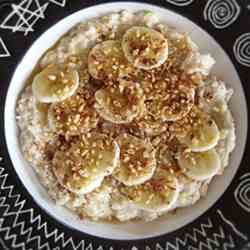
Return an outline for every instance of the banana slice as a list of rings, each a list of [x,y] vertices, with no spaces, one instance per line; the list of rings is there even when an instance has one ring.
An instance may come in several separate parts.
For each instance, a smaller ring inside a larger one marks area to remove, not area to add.
[[[83,135],[77,142],[73,142],[67,150],[60,150],[56,152],[52,161],[53,167],[53,171],[59,183],[71,192],[78,194],[85,194],[100,186],[105,176],[110,175],[118,164],[120,150],[116,142],[115,142],[106,135],[97,133],[88,133],[87,135]]]
[[[172,208],[175,203],[179,197],[180,189],[177,178],[167,169],[157,168],[153,177],[148,181],[143,184],[131,187],[124,187],[120,190],[134,202],[136,206],[140,208],[148,211],[159,212],[164,212]]]
[[[50,107],[48,113],[48,121],[50,128],[58,134],[63,134],[67,136],[72,136],[81,134],[85,133],[89,131],[97,126],[99,120],[99,116],[94,107],[94,103],[93,92],[87,88],[80,88],[76,94],[72,96],[61,102],[53,103]]]
[[[39,102],[46,103],[52,103],[62,101],[69,97],[73,95],[77,89],[79,85],[79,76],[77,71],[72,69],[67,69],[63,68],[58,65],[50,65],[35,76],[32,85],[32,90],[34,95]]]
[[[189,120],[191,121],[189,125],[190,127],[189,131],[188,131],[184,137],[180,136],[178,138],[180,142],[184,144],[194,152],[202,152],[211,149],[216,146],[220,138],[220,133],[218,128],[215,122],[208,115],[201,111],[197,110],[194,112],[194,116]]]
[[[141,116],[144,110],[144,101],[143,92],[139,85],[139,84],[132,82],[126,81],[122,81],[117,85],[98,90],[95,94],[96,101],[95,106],[97,111],[104,119],[118,124],[129,123],[136,117]]]
[[[217,152],[213,149],[211,149],[211,150],[203,152],[185,152],[181,153],[179,158],[178,161],[179,165],[187,176],[195,180],[202,181],[210,178],[217,174],[221,167],[220,158]]]
[[[121,151],[120,160],[120,165],[113,174],[116,179],[126,185],[129,186],[141,184],[151,178],[154,172],[156,167],[155,152],[151,144],[150,143],[136,137],[132,136],[128,134],[123,134],[116,139]]]
[[[123,53],[120,42],[116,40],[108,40],[96,45],[90,52],[88,58],[88,69],[93,78],[101,80],[116,80],[120,77],[125,76],[129,71],[132,68],[128,66],[128,62]]]
[[[122,43],[122,47],[125,55],[129,62],[133,64],[135,67],[147,70],[158,67],[166,61],[168,57],[168,43],[165,37],[159,32],[155,30],[149,28],[136,26],[131,28],[127,31],[123,37]]]

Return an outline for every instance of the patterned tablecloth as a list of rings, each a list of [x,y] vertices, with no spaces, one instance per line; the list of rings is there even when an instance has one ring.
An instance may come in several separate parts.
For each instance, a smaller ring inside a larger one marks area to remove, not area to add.
[[[1,144],[0,183],[0,249],[21,249],[25,250],[32,249],[36,250],[40,249],[55,250],[63,249],[70,250],[123,250],[151,249],[164,250],[225,250],[229,249],[242,250],[250,250],[250,164],[249,160],[250,154],[249,142],[247,143],[246,150],[241,166],[235,178],[223,196],[209,211],[187,226],[173,233],[152,239],[135,241],[112,241],[94,237],[65,227],[44,212],[33,200],[18,178],[10,161],[5,143],[4,130],[4,103],[7,90],[13,71],[25,52],[33,42],[37,38],[52,25],[66,16],[85,7],[111,1],[79,0],[0,0],[0,84],[1,88],[0,109],[1,120],[0,127]],[[151,1],[140,1],[156,4],[170,9],[186,16],[206,30],[221,44],[232,60],[240,76],[246,95],[247,100],[250,100],[250,42],[250,0],[153,0]]]

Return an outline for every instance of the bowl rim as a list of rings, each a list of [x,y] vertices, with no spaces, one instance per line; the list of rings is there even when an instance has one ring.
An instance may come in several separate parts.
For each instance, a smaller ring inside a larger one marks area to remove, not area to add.
[[[64,17],[57,22],[50,26],[46,31],[42,33],[34,40],[29,48],[25,52],[20,60],[17,64],[13,73],[8,87],[7,94],[5,99],[4,112],[4,136],[10,158],[17,177],[21,182],[25,189],[38,206],[40,208],[47,214],[62,225],[71,229],[87,235],[92,236],[99,238],[103,238],[102,236],[94,235],[70,225],[63,221],[59,219],[52,213],[45,208],[34,196],[29,190],[16,168],[12,157],[10,151],[11,145],[9,139],[8,140],[6,134],[7,121],[6,117],[8,114],[6,106],[10,97],[9,90],[13,84],[13,80],[19,68],[25,61],[26,57],[29,52],[41,38],[47,36],[54,29],[62,23],[66,19],[74,16],[78,13],[89,11],[98,7],[102,6],[106,7],[110,5],[116,4],[117,2],[110,1],[112,2],[100,3],[96,4],[76,11]],[[235,65],[219,42],[205,29],[187,16],[183,15],[177,11],[172,9],[165,8],[164,6],[145,2],[135,1],[122,1],[118,3],[121,5],[132,5],[136,4],[143,8],[149,7],[150,8],[161,9],[165,11],[169,11],[174,13],[175,15],[180,16],[190,22],[195,26],[197,26],[210,36],[218,45],[228,58],[232,64],[235,70],[240,83],[241,79]],[[172,233],[181,229],[196,220],[197,220],[212,208],[218,200],[222,197],[225,192],[229,187],[238,169],[233,174],[232,179],[227,184],[223,191],[218,198],[211,203],[208,207],[197,216],[183,225],[167,233],[168,234]],[[240,163],[245,152],[247,139],[248,135],[248,121],[246,127],[247,132],[244,143],[244,149],[242,153],[239,158]],[[139,238],[135,237],[130,240],[139,240],[153,238],[165,235],[165,232],[164,234],[142,237]],[[245,97],[245,105],[248,118],[248,108]],[[117,11],[112,9],[110,12],[109,10],[105,13],[111,13]],[[78,22],[72,25],[70,29],[76,25],[77,23],[81,22],[79,18]],[[245,96],[243,85],[241,84],[241,89]],[[116,239],[114,240],[127,240],[126,238]],[[115,238],[104,237],[108,239],[112,240]],[[50,48],[45,46],[47,51]],[[87,20],[90,18],[83,19],[82,21]],[[63,32],[65,34],[70,30]],[[60,39],[61,35],[57,38]],[[119,7],[116,8],[119,9]]]

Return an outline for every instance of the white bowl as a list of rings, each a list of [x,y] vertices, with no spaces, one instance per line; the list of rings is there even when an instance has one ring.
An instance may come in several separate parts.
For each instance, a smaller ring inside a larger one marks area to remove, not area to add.
[[[229,58],[224,51],[219,45],[210,35],[186,18],[166,9],[142,3],[121,2],[103,4],[81,10],[67,17],[52,27],[38,38],[25,55],[18,66],[12,78],[7,95],[5,110],[5,132],[9,153],[16,171],[24,185],[40,207],[41,207],[49,214],[65,225],[89,234],[102,237],[114,239],[140,239],[165,234],[184,226],[192,221],[201,215],[207,210],[219,199],[231,182],[239,166],[241,158],[243,154],[247,133],[247,108],[245,98],[240,80],[234,67]],[[133,222],[122,224],[109,224],[86,221],[82,222],[75,217],[70,211],[55,204],[48,195],[46,191],[40,183],[38,178],[33,170],[24,159],[20,150],[18,139],[18,132],[15,117],[15,108],[17,99],[24,86],[26,80],[42,55],[49,48],[64,34],[72,27],[79,22],[106,14],[111,10],[118,11],[123,9],[134,11],[145,10],[150,10],[157,13],[161,20],[175,27],[179,30],[189,32],[191,36],[200,47],[203,52],[210,53],[216,60],[216,65],[214,68],[213,73],[225,80],[228,86],[234,89],[234,94],[230,103],[231,109],[236,122],[237,145],[230,159],[230,163],[223,176],[216,177],[209,187],[208,195],[193,206],[178,210],[177,214],[172,216],[168,219],[160,218],[152,222]]]

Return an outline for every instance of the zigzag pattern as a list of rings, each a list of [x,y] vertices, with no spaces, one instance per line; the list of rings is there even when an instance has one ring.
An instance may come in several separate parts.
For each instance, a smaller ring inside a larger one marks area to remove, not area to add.
[[[84,239],[78,243],[74,242],[73,237],[66,239],[65,234],[56,228],[52,231],[48,231],[47,222],[42,221],[41,215],[35,215],[35,212],[33,208],[29,209],[25,209],[26,200],[22,199],[20,194],[14,194],[14,186],[12,185],[8,186],[6,182],[9,174],[4,174],[4,168],[0,167],[0,195],[0,208],[5,209],[0,220],[0,231],[5,233],[4,240],[10,240],[12,249],[18,248],[24,250],[26,250],[26,246],[33,241],[36,242],[37,250],[52,250],[48,240],[52,238],[54,243],[58,243],[64,249],[69,247],[74,250],[94,250],[91,243],[86,247]],[[222,226],[219,226],[218,231],[220,232],[213,232],[211,239],[207,237],[209,228],[213,230],[214,226],[210,218],[208,218],[206,223],[202,223],[199,228],[193,228],[191,232],[186,234],[183,238],[176,238],[174,242],[166,242],[165,247],[162,247],[158,242],[155,247],[156,250],[175,250],[188,249],[185,247],[189,246],[188,250],[212,250],[216,248],[226,250],[235,248],[235,241],[230,233],[226,235]],[[4,226],[5,217],[15,216],[11,228],[8,226]],[[19,221],[21,215],[29,216],[29,220],[32,225],[26,229],[25,221]],[[25,236],[26,240],[27,241],[18,243],[18,236],[21,236]],[[19,232],[18,235],[11,233],[11,229],[18,228]],[[41,241],[41,234],[46,237],[47,242],[43,243]],[[6,201],[7,197],[15,203],[11,206]],[[98,246],[97,250],[104,250],[102,246]],[[52,249],[55,250],[61,250],[60,246]],[[138,250],[134,245],[130,250]],[[146,246],[145,250],[151,250],[150,246]],[[37,235],[32,235],[33,231],[37,232]],[[4,196],[3,192],[7,192]],[[205,240],[198,240],[201,238]]]
[[[197,248],[189,247],[189,250],[201,250],[206,249],[213,250],[216,246],[219,249],[227,250],[229,248],[231,249],[235,247],[235,244],[233,239],[231,235],[228,235],[226,239],[224,231],[222,227],[219,227],[219,234],[215,233],[213,235],[214,238],[213,239],[207,238],[206,242],[202,242],[202,240],[199,244],[199,247]],[[221,245],[219,240],[222,240],[227,239],[228,237],[228,242],[223,242]]]
[[[18,194],[19,195],[13,194],[14,185],[8,186],[6,186],[6,182],[8,175],[9,174],[2,174],[4,171],[4,169],[0,167],[1,192],[2,190],[7,192],[9,192],[8,193],[7,197],[15,201],[14,206],[10,208],[10,205],[6,203],[6,196],[1,196],[0,199],[0,207],[5,209],[2,215],[2,217],[0,221],[0,232],[5,232],[5,236],[4,239],[7,240],[12,240],[12,245],[11,243],[12,248],[20,248],[25,249],[25,247],[24,243],[17,243],[17,235],[15,234],[11,234],[9,226],[4,227],[4,218],[10,216],[15,216],[15,219],[12,228],[17,228],[15,227],[21,226],[20,234],[23,235],[27,233],[28,233],[28,235],[27,239],[31,241],[32,240],[33,240],[30,236],[32,232],[32,228],[27,228],[29,229],[24,230],[25,222],[17,223],[19,215],[19,214],[24,213],[32,213],[33,209],[26,210],[22,210],[26,202],[26,200],[21,200],[21,196]],[[39,249],[44,249],[44,248],[43,244],[42,247],[38,238],[38,245]],[[17,208],[17,211],[10,211],[11,209],[13,210],[13,208]]]
[[[24,209],[24,206],[27,200],[22,200],[20,194],[13,194],[14,185],[8,186],[6,184],[8,174],[3,174],[4,168],[0,167],[0,181],[1,185],[0,187],[2,195],[2,191],[9,193],[5,196],[0,196],[0,207],[5,209],[0,220],[0,231],[5,233],[4,240],[11,240],[11,246],[13,249],[18,248],[25,250],[25,245],[35,240],[37,244],[37,250],[50,250],[51,248],[48,242],[42,244],[40,235],[31,236],[35,228],[37,231],[43,230],[43,235],[45,235],[46,239],[53,237],[54,242],[57,243],[61,242],[63,248],[67,247],[71,247],[75,250],[93,250],[92,244],[89,244],[85,249],[85,243],[83,239],[77,245],[70,236],[66,241],[64,233],[59,233],[57,228],[50,232],[48,231],[47,222],[42,222],[41,215],[35,216],[33,208],[29,209]],[[29,215],[32,226],[25,229],[25,221],[18,222],[19,217],[23,214]],[[19,235],[25,235],[26,240],[25,242],[17,243],[17,235],[11,233],[11,229],[18,228],[20,231]],[[4,226],[4,219],[10,216],[15,216],[15,218],[11,228],[8,226]],[[15,201],[14,206],[10,207],[10,205],[6,203],[6,197]],[[12,211],[17,210],[18,211]]]
[[[0,245],[2,248],[0,249],[5,250],[10,250],[5,244],[5,243],[0,237]]]
[[[185,239],[177,238],[176,239],[175,243],[167,242],[166,241],[165,247],[161,246],[160,243],[156,244],[156,250],[179,250],[183,249],[194,250],[212,250],[216,249],[225,250],[232,249],[235,247],[235,243],[233,238],[230,234],[228,235],[225,234],[224,230],[220,225],[219,230],[218,234],[216,232],[212,234],[212,238],[208,238],[207,235],[207,229],[211,229],[214,228],[211,220],[208,217],[207,223],[203,224],[201,224],[200,228],[193,228],[191,233],[186,234],[184,238]],[[198,240],[199,236],[203,236],[201,237],[205,240]],[[145,250],[150,250],[150,248],[146,246]]]
[[[212,221],[208,218],[207,224],[201,224],[200,229],[196,228],[193,228],[193,232],[190,234],[186,234],[184,238],[185,239],[177,238],[174,244],[169,242],[166,242],[166,246],[165,249],[168,250],[178,250],[182,248],[180,247],[186,247],[190,241],[191,242],[197,243],[198,241],[198,236],[200,235],[204,237],[206,237],[207,234],[206,229],[209,229],[213,227]]]

